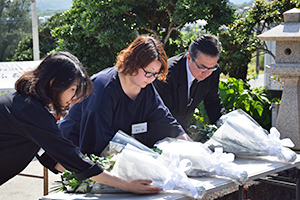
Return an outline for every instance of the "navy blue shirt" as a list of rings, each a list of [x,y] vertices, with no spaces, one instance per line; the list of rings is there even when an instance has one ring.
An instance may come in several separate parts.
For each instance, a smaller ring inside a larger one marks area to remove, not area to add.
[[[130,99],[124,92],[121,86],[117,70],[114,66],[113,68],[108,68],[91,77],[94,84],[94,90],[88,98],[82,102],[71,107],[68,113],[60,123],[59,127],[63,134],[79,146],[84,153],[99,155],[104,149],[115,134],[119,129],[130,135],[132,134],[131,125],[140,123],[147,122],[147,132],[143,133],[135,134],[135,138],[149,147],[152,147],[155,142],[166,137],[176,137],[181,134],[185,133],[183,129],[164,104],[151,83],[144,88],[143,87],[135,100]]]
[[[0,185],[19,173],[30,163],[35,156],[39,157],[37,153],[41,147],[50,157],[47,159],[53,159],[53,164],[59,163],[67,169],[76,173],[77,177],[80,179],[85,179],[95,175],[100,174],[103,170],[99,165],[84,157],[79,148],[77,147],[64,137],[63,137],[58,128],[55,117],[45,108],[41,102],[29,96],[24,96],[17,93],[9,93],[0,96],[0,169]]]

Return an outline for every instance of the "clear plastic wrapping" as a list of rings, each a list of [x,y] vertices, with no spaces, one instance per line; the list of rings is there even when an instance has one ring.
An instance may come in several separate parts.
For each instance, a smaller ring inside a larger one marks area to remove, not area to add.
[[[143,144],[134,138],[130,136],[123,132],[124,131],[119,130],[115,135],[110,142],[108,150],[109,154],[113,154],[120,153],[127,144],[130,144],[135,147],[145,152],[149,153],[152,157],[156,158],[160,155],[159,154]]]
[[[156,186],[163,189],[164,181],[171,176],[171,172],[163,165],[159,161],[154,158],[148,153],[133,146],[129,144],[124,147],[121,153],[118,154],[116,158],[116,162],[111,172],[112,174],[117,176],[126,180],[137,179],[150,179],[153,181],[152,185]]]
[[[243,184],[247,181],[248,177],[247,172],[240,169],[234,162],[234,155],[230,153],[223,153],[222,148],[217,148],[215,152],[212,152],[208,147],[203,144],[199,142],[194,142],[171,138],[166,138],[158,142],[154,145],[163,152],[157,159],[161,161],[164,165],[169,166],[173,159],[178,155],[180,160],[189,160],[191,163],[191,167],[185,173],[189,176],[195,176],[216,175],[226,177],[231,179],[239,184]]]
[[[126,144],[122,149],[121,152],[116,155],[116,161],[111,172],[113,175],[117,176],[126,180],[137,179],[151,179],[153,185],[158,187],[165,191],[172,190],[178,190],[193,198],[198,199],[203,197],[205,193],[205,188],[201,185],[194,186],[187,176],[184,171],[190,167],[190,162],[187,160],[180,160],[178,156],[171,161],[167,166],[159,160],[159,154],[155,152],[151,149],[142,145],[142,149],[139,142],[133,138],[128,138],[129,136],[122,137],[122,133],[118,132],[115,137],[119,140],[114,139],[111,148],[117,147],[118,148],[126,143],[126,141],[132,141]]]
[[[280,160],[286,162],[293,162],[296,158],[296,153],[287,147],[293,147],[294,145],[290,139],[286,138],[281,140],[280,138],[280,134],[276,128],[272,127],[270,130],[270,134],[265,130],[250,116],[242,110],[238,109],[229,113],[225,115],[221,118],[222,122],[221,126],[205,144],[207,146],[211,149],[213,149],[218,146],[221,146],[225,152],[229,152],[233,153],[237,156],[276,156]]]

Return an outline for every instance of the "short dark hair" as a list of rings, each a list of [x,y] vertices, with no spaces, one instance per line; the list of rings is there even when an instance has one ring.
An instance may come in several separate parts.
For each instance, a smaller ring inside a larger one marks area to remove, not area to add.
[[[201,53],[213,57],[219,57],[221,53],[222,49],[222,48],[221,44],[216,36],[207,34],[203,34],[194,39],[189,46],[189,53],[192,58],[196,59],[199,55]]]
[[[117,58],[117,62],[116,66],[118,69],[118,71],[124,74],[128,74],[132,75],[137,72],[138,68],[143,68],[145,67],[155,60],[159,61],[162,65],[160,71],[163,74],[157,78],[160,80],[165,80],[168,72],[167,60],[167,56],[163,48],[159,42],[150,36],[141,35],[135,39],[126,49],[122,50]]]
[[[65,108],[61,104],[61,94],[75,83],[78,86],[76,92],[74,102],[79,102],[88,97],[92,90],[92,83],[87,73],[77,57],[72,54],[68,52],[59,51],[50,54],[45,57],[36,69],[32,71],[26,72],[17,80],[15,84],[15,88],[18,93],[31,96],[39,100],[46,106],[52,104],[56,114],[61,115]]]

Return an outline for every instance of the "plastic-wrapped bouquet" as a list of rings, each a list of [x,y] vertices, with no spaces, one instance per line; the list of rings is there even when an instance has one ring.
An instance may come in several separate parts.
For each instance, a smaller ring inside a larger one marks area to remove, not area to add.
[[[133,138],[129,136],[125,135],[121,132],[117,132],[114,138],[111,142],[111,148],[116,148],[121,152],[116,155],[116,161],[112,170],[111,169],[111,173],[126,180],[135,179],[150,179],[154,182],[151,183],[165,191],[172,190],[179,190],[187,195],[192,197],[198,199],[203,197],[205,193],[205,188],[201,185],[194,186],[184,172],[184,170],[188,168],[191,163],[187,160],[179,160],[179,157],[173,159],[173,161],[169,163],[169,166],[164,165],[158,158],[159,154],[155,152],[151,149],[143,145]],[[124,146],[125,142],[127,144]]]
[[[110,140],[108,147],[105,149],[107,150],[106,154],[112,155],[120,153],[125,147],[128,143],[129,144],[151,155],[152,157],[156,158],[160,155],[159,154],[143,144],[134,138],[130,136],[123,132],[124,131],[119,130],[114,136],[111,141]]]
[[[271,128],[269,133],[265,130],[250,116],[242,110],[238,109],[227,114],[221,117],[222,123],[220,127],[213,135],[205,144],[211,149],[215,148],[217,146],[222,146],[225,152],[229,152],[233,153],[237,156],[276,156],[280,160],[286,162],[292,162],[297,158],[296,153],[289,148],[294,146],[293,142],[288,138],[280,140],[280,134],[276,128],[274,127]]]
[[[234,155],[230,153],[223,153],[222,148],[216,148],[215,152],[212,152],[208,147],[203,144],[199,142],[194,142],[171,138],[166,138],[158,142],[154,145],[163,152],[162,154],[157,158],[167,166],[171,163],[174,157],[179,156],[179,159],[182,160],[186,159],[190,161],[191,165],[190,169],[185,172],[189,176],[195,176],[216,175],[226,177],[231,179],[239,184],[243,184],[248,180],[248,176],[247,172],[242,170],[234,163]]]

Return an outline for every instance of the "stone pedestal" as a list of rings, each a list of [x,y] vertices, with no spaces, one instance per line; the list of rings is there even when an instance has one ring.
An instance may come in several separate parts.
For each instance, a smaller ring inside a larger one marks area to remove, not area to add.
[[[299,76],[295,77],[285,77],[281,76],[281,78],[284,82],[284,87],[282,95],[281,103],[279,109],[277,118],[276,123],[276,127],[279,131],[281,133],[281,137],[284,138],[289,138],[293,141],[295,145],[294,149],[300,149],[300,113],[300,78]]]
[[[268,41],[276,41],[276,51],[275,62],[265,68],[265,72],[275,75],[279,75],[284,84],[283,92],[276,122],[276,127],[280,133],[282,138],[290,138],[295,144],[294,150],[300,150],[300,9],[295,8],[283,13],[285,23],[281,24],[266,32],[258,36],[260,39]]]
[[[291,64],[273,64],[270,66],[266,66],[266,73],[270,73],[280,75],[281,80],[284,82],[284,86],[280,105],[277,117],[276,123],[276,127],[281,134],[281,138],[289,138],[293,141],[295,145],[294,149],[300,149],[300,69],[297,65]]]

